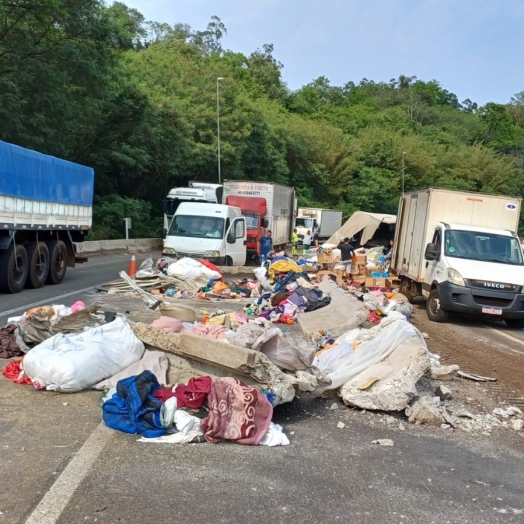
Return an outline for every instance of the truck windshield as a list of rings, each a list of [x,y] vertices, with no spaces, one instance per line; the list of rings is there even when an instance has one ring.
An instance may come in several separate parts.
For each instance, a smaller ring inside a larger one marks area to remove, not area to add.
[[[307,228],[311,229],[313,225],[313,219],[311,218],[305,218],[300,217],[296,218],[296,227],[300,227]]]
[[[204,238],[224,238],[224,220],[225,219],[205,216],[197,216],[175,215],[171,223],[168,235],[172,236]]]
[[[258,215],[254,215],[244,214],[247,229],[257,229],[259,224]]]
[[[523,265],[522,251],[518,238],[499,234],[488,233],[458,230],[447,230],[445,233],[445,252],[446,256],[459,258],[515,265]]]

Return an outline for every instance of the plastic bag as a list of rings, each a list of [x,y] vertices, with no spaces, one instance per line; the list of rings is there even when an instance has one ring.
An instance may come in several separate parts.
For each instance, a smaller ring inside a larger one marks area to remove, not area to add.
[[[265,291],[269,291],[273,292],[274,290],[274,286],[270,284],[268,277],[266,276],[267,274],[266,268],[263,266],[255,269],[254,268],[254,273],[257,280],[261,286]]]
[[[82,333],[70,335],[58,334],[46,340],[32,349],[24,358],[24,370],[38,389],[46,389],[70,393],[86,389],[107,378],[111,377],[142,358],[145,350],[144,345],[134,334],[127,322],[118,316],[113,322],[97,327],[88,329]]]
[[[181,259],[174,263],[169,265],[166,273],[170,276],[175,276],[191,280],[195,280],[204,277],[208,280],[220,280],[222,277],[220,273],[209,268],[203,264],[196,260],[187,257]]]
[[[159,274],[159,270],[155,266],[154,260],[150,257],[142,262],[137,273],[136,278],[143,278]]]

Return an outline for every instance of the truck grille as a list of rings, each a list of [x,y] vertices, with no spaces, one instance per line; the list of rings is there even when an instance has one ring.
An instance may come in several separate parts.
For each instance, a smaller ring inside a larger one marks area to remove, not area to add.
[[[511,303],[513,299],[505,299],[490,297],[488,297],[473,295],[473,298],[476,304],[487,306],[500,307],[508,307]]]
[[[476,287],[486,289],[492,289],[496,291],[508,291],[512,292],[516,291],[519,286],[513,284],[497,282],[492,281],[478,280],[473,279],[469,281],[470,285]]]
[[[180,258],[186,257],[191,258],[198,259],[202,258],[203,254],[201,253],[195,253],[183,252],[177,251],[177,256]]]

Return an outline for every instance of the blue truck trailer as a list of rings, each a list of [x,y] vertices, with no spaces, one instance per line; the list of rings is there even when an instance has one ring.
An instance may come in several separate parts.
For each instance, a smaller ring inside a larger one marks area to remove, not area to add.
[[[46,284],[59,284],[64,279],[67,267],[75,267],[75,263],[86,262],[87,258],[76,254],[76,243],[83,242],[92,224],[92,208],[94,188],[94,169],[0,141],[0,293],[18,293],[25,287],[38,288]]]

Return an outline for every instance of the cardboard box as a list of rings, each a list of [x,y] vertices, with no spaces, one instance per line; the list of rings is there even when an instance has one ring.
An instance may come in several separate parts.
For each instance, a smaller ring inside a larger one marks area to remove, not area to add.
[[[367,255],[363,254],[358,254],[353,257],[352,261],[355,265],[355,263],[358,265],[366,265],[367,261]]]
[[[386,279],[384,278],[371,278],[369,277],[365,279],[365,286],[369,288],[376,287],[386,287]]]
[[[386,279],[386,287],[387,287],[391,289],[398,289],[400,286],[401,281],[397,278],[391,277]]]

